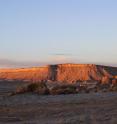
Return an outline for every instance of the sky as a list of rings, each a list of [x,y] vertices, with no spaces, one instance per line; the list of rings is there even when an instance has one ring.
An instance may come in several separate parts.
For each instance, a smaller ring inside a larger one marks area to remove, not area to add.
[[[117,66],[117,53],[116,49],[117,45],[117,0],[0,0],[0,67],[20,67],[37,66],[49,64],[62,63],[86,63],[101,64],[108,65]]]

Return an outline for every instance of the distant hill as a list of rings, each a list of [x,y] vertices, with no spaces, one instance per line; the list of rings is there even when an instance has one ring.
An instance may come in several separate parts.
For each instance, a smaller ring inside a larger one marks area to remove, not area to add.
[[[14,80],[33,81],[50,80],[64,82],[74,82],[79,80],[83,81],[88,80],[95,80],[99,81],[103,79],[104,78],[113,78],[117,77],[117,67],[104,66],[100,65],[88,64],[58,64],[56,65],[51,65],[43,67],[26,68],[12,69],[0,69],[0,80]]]

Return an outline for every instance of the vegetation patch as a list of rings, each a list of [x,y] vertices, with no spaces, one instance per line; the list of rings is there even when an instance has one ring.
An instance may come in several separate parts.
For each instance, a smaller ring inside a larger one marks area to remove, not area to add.
[[[13,95],[25,93],[29,92],[36,93],[40,95],[45,95],[49,94],[49,91],[46,85],[47,84],[42,83],[38,82],[40,83],[36,82],[38,83],[31,83],[25,87],[18,87],[15,92],[14,92],[10,95]]]
[[[64,85],[60,86],[57,86],[53,88],[50,90],[50,94],[53,95],[66,94],[72,94],[77,93],[77,89],[76,91],[77,87],[76,86],[70,85]]]
[[[107,83],[109,84],[105,83],[105,84],[98,83],[94,86],[92,87],[88,85],[81,85],[69,84],[57,85],[51,88],[49,88],[49,86],[44,82],[36,82],[34,83],[30,83],[29,85],[22,87],[18,87],[15,92],[14,92],[10,95],[13,95],[25,93],[30,92],[35,93],[41,95],[49,95],[47,94],[53,95],[68,94],[84,93],[97,92],[117,92],[117,83],[112,84],[111,82],[111,84]]]
[[[45,83],[31,83],[33,84],[29,84],[27,87],[27,91],[30,92],[32,92],[37,93],[41,95],[45,94],[49,94],[49,90],[46,85]]]

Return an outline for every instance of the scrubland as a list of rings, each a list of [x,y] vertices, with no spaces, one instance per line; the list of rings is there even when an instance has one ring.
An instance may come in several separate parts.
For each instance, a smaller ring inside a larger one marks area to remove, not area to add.
[[[40,95],[36,93],[32,92],[28,92],[20,94],[13,95],[10,95],[11,92],[16,91],[17,87],[26,87],[30,84],[18,82],[17,83],[9,82],[0,82],[0,124],[117,124],[117,93],[115,92],[106,92],[88,93],[71,94],[63,95],[65,94],[59,95]]]

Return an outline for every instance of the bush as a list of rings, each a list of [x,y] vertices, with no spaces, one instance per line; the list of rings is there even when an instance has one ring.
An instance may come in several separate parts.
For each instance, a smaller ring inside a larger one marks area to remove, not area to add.
[[[112,91],[116,91],[117,93],[117,84],[113,84],[113,85],[110,90]]]
[[[14,93],[13,91],[10,95],[12,96],[13,95],[21,94],[25,93],[30,92],[36,93],[40,95],[49,94],[49,91],[45,83],[32,83],[27,86],[23,87],[18,87]]]
[[[60,86],[57,86],[53,88],[50,90],[50,94],[53,95],[66,94],[71,94],[78,93],[76,91],[76,87],[72,85],[64,85]]]
[[[16,93],[23,93],[27,92],[27,88],[25,87],[19,87],[16,89]]]
[[[32,83],[27,86],[27,90],[28,92],[32,92],[37,93],[41,95],[42,94],[43,95],[44,94],[48,94],[49,92],[49,91],[45,83]]]

